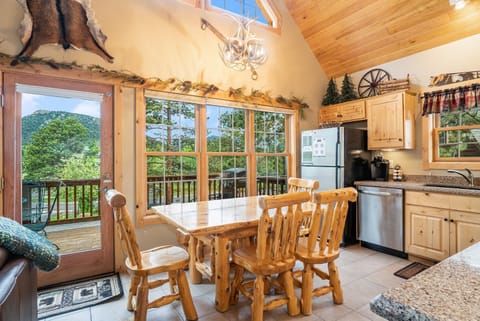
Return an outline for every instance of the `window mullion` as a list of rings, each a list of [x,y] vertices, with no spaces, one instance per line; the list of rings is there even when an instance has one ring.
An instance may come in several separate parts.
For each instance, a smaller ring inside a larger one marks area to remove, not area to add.
[[[198,163],[199,165],[197,169],[199,193],[198,197],[200,201],[208,200],[209,188],[209,171],[208,164],[207,141],[207,124],[206,105],[197,105],[197,124],[196,128],[197,150],[199,153]]]
[[[246,116],[246,124],[245,122],[246,130],[245,138],[246,140],[246,150],[248,155],[247,158],[248,170],[247,174],[249,185],[248,192],[249,190],[249,196],[257,195],[257,183],[256,185],[257,178],[256,174],[257,170],[256,165],[255,139],[254,120],[254,116],[255,112],[252,110],[248,110]]]

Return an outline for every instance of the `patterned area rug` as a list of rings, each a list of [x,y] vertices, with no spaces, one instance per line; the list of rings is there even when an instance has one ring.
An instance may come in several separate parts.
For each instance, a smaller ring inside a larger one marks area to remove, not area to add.
[[[37,298],[38,308],[38,318],[41,319],[55,315],[64,313],[109,301],[122,296],[123,292],[120,278],[118,274],[114,274],[93,279],[81,281],[39,291]]]

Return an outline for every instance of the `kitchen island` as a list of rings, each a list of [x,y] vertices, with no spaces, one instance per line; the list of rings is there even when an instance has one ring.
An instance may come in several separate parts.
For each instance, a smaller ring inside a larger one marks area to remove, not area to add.
[[[479,242],[433,266],[408,280],[399,287],[388,290],[384,293],[379,295],[370,302],[370,307],[373,312],[391,321],[403,321],[410,320],[423,321],[480,320],[480,242]]]

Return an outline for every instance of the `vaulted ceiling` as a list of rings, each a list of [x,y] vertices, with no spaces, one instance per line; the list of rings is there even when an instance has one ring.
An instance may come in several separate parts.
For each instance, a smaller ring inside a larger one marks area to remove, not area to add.
[[[480,0],[470,0],[463,9],[457,10],[449,4],[449,0],[290,0],[286,0],[287,7],[303,35],[328,77],[337,77],[363,70],[419,52],[476,34],[480,34]],[[457,59],[461,59],[460,52]]]

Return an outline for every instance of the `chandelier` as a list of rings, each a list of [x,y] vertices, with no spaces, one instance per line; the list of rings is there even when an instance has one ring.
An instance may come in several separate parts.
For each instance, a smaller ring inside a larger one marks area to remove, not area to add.
[[[250,31],[250,24],[255,20],[238,19],[232,16],[230,16],[238,25],[236,33],[230,37],[226,37],[222,34],[206,20],[202,18],[201,21],[201,26],[202,30],[209,28],[222,42],[219,46],[219,55],[226,66],[238,71],[242,71],[248,68],[251,72],[251,78],[254,80],[258,79],[258,73],[256,72],[256,68],[265,63],[268,57],[268,52],[263,44],[263,40],[256,37],[255,34]]]

